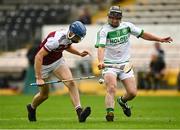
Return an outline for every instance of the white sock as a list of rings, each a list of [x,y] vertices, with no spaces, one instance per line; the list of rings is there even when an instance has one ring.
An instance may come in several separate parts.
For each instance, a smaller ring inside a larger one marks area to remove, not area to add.
[[[31,107],[34,109],[36,109],[32,104],[31,103]]]
[[[79,103],[76,107],[75,105],[75,110],[79,109],[77,108],[82,108],[80,104]]]

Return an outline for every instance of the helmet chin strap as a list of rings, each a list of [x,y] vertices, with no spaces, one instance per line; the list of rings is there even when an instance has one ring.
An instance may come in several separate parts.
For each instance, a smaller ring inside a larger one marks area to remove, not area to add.
[[[78,41],[75,41],[72,39],[77,36],[75,34],[70,32],[70,31],[68,31],[67,36],[68,39],[72,42],[74,43],[79,43],[83,38],[81,38]],[[70,33],[71,33],[71,34]],[[71,36],[70,36],[71,35]]]
[[[75,35],[73,32],[71,36],[70,35],[70,31],[68,31],[67,36],[67,37],[70,41]]]

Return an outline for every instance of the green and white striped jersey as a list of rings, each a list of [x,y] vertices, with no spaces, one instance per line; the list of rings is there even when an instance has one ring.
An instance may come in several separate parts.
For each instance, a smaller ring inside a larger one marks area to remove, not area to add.
[[[99,31],[97,34],[97,39],[95,47],[97,48],[100,47],[105,47],[105,50],[104,63],[121,63],[128,62],[130,57],[130,45],[129,41],[130,35],[131,34],[137,37],[139,37],[143,34],[143,30],[137,27],[133,24],[129,22],[121,22],[119,26],[115,28],[111,27],[109,24],[105,24]]]

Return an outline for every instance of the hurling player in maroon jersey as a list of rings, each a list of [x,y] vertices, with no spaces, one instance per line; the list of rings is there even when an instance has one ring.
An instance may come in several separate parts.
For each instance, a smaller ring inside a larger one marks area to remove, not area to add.
[[[84,25],[79,21],[75,21],[70,25],[68,30],[64,30],[56,31],[49,33],[45,40],[40,44],[39,49],[35,57],[35,62],[34,66],[35,70],[36,83],[40,86],[40,91],[34,97],[32,101],[32,103],[27,105],[28,117],[29,121],[36,121],[36,110],[38,106],[42,103],[48,98],[49,90],[49,86],[44,84],[44,82],[48,80],[50,74],[52,73],[60,80],[64,80],[73,79],[72,74],[68,66],[65,62],[62,52],[65,50],[73,54],[83,57],[91,54],[86,50],[81,52],[75,49],[72,45],[74,43],[78,43],[83,39],[86,34],[86,29]],[[85,109],[82,109],[80,101],[79,93],[74,81],[63,82],[68,87],[70,97],[72,101],[74,107],[77,113],[78,118],[79,122],[85,122],[87,117],[90,115],[91,111],[90,107],[86,107]]]

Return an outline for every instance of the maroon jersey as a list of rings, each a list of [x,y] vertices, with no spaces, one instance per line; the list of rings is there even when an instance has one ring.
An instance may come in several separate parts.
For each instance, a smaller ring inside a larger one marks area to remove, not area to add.
[[[47,37],[43,40],[39,47],[39,50],[43,47],[45,50],[49,52],[50,53],[43,58],[43,63],[41,64],[46,65],[47,65],[51,64],[59,59],[63,56],[63,53],[62,52],[69,47],[72,43],[71,41],[67,39],[66,34],[67,36],[67,32],[66,30],[62,30],[60,31],[56,31],[49,33]]]

